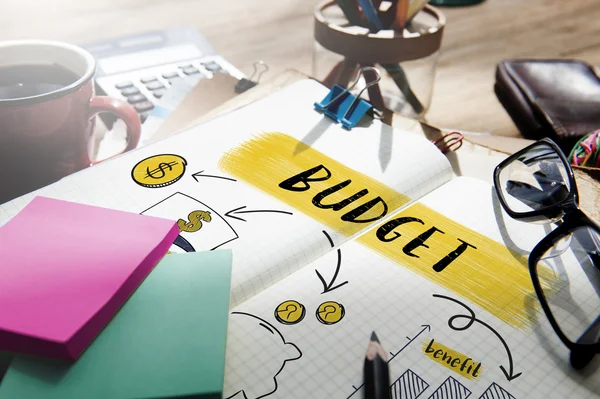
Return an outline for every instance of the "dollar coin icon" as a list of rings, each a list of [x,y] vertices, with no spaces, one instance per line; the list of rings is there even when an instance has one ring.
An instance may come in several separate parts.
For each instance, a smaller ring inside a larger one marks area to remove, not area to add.
[[[305,314],[305,307],[300,303],[294,300],[289,300],[282,303],[276,307],[274,314],[276,320],[283,324],[290,325],[296,324],[300,322],[304,318]]]
[[[183,157],[172,154],[162,154],[149,157],[137,163],[132,170],[131,174],[134,181],[141,186],[148,188],[158,188],[167,186],[176,182],[184,175],[187,163]]]
[[[327,301],[320,304],[316,312],[316,317],[320,322],[324,324],[329,325],[335,324],[342,320],[345,314],[345,310],[342,304],[332,301]]]
[[[180,218],[177,222],[180,231],[185,232],[195,232],[201,229],[203,225],[202,221],[209,222],[213,219],[212,218],[209,211],[201,211],[197,210],[192,212],[188,215],[188,221]]]

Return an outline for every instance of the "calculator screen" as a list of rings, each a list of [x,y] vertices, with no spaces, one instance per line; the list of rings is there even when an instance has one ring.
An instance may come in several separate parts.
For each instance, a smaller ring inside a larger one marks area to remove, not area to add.
[[[98,62],[100,67],[106,75],[110,75],[120,73],[126,71],[141,69],[153,66],[159,64],[166,64],[200,57],[204,55],[195,44],[181,44],[183,45],[168,46],[155,49],[142,51],[104,58],[101,58]]]

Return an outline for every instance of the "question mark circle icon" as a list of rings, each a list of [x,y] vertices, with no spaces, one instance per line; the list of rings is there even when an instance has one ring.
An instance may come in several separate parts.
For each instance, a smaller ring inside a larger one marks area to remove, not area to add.
[[[132,170],[131,175],[133,180],[140,186],[148,188],[161,188],[172,184],[179,180],[185,172],[187,163],[183,157],[172,154],[162,154],[149,157],[137,163]]]
[[[328,301],[322,303],[318,308],[316,312],[316,317],[320,322],[324,324],[329,325],[335,324],[342,320],[345,315],[345,311],[344,306],[339,303],[332,301]]]
[[[289,300],[284,302],[283,302],[276,307],[274,314],[276,320],[281,323],[287,325],[291,325],[299,323],[305,316],[306,309],[302,304],[294,300]]]

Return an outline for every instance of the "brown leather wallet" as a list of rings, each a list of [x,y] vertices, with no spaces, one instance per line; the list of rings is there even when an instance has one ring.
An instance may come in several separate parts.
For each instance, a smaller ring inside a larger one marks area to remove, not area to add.
[[[579,139],[587,134],[600,128],[600,79],[594,67],[584,62],[575,60],[505,60],[498,64],[496,74],[495,93],[524,137],[531,139],[552,138],[567,155]]]

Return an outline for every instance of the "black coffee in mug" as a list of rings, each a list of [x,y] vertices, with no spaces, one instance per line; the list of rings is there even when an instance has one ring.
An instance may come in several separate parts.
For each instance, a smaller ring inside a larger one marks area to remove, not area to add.
[[[14,99],[35,96],[52,92],[67,86],[75,82],[79,78],[75,73],[62,66],[54,64],[18,65],[0,66],[0,100],[7,99]]]

